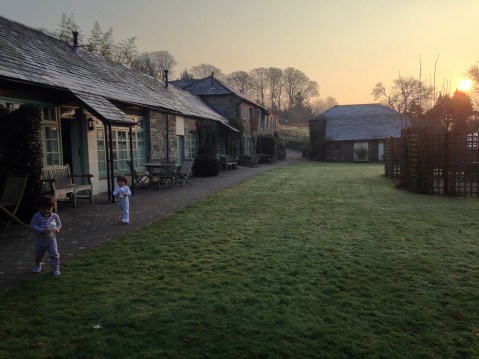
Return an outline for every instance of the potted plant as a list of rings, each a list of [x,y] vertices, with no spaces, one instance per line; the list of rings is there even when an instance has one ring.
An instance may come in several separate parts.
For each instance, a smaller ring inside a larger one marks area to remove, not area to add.
[[[368,148],[365,146],[361,145],[357,147],[355,147],[354,152],[355,152],[357,161],[366,161],[368,158]]]

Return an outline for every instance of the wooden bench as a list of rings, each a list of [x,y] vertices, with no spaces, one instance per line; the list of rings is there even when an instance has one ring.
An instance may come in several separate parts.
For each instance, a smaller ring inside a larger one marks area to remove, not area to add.
[[[57,199],[61,196],[70,197],[70,201],[73,201],[73,207],[77,207],[77,198],[88,198],[92,204],[93,200],[93,187],[91,182],[92,174],[84,175],[79,175],[71,174],[69,164],[63,165],[46,166],[42,168],[42,177],[41,179],[44,184],[44,190],[53,194]],[[86,184],[78,184],[74,182],[74,178],[86,178],[88,183]],[[88,191],[88,195],[79,196],[77,192]],[[57,212],[57,205],[55,205],[55,212]]]
[[[237,158],[236,156],[226,155],[221,155],[220,158],[220,163],[224,168],[227,171],[229,166],[231,169],[237,169]]]

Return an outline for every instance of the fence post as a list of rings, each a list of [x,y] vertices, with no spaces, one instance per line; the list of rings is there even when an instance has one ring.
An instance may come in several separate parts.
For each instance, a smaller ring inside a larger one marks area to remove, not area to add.
[[[443,173],[444,193],[444,194],[448,194],[449,192],[449,131],[446,131],[445,135],[444,144],[444,158]]]

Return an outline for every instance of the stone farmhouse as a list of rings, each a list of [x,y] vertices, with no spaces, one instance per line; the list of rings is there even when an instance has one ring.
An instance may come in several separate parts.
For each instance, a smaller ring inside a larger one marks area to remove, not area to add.
[[[142,164],[153,159],[164,159],[176,161],[179,166],[185,158],[193,159],[198,151],[198,122],[205,121],[216,126],[225,137],[216,143],[216,152],[225,154],[226,137],[231,138],[240,132],[229,124],[225,115],[215,111],[196,95],[169,85],[167,79],[163,82],[87,51],[76,41],[71,45],[29,27],[0,16],[0,105],[11,111],[24,104],[34,104],[40,106],[43,114],[41,133],[43,145],[43,166],[69,164],[75,174],[93,174],[93,184],[94,194],[110,191],[118,174],[130,174],[127,161],[132,159],[137,168],[142,169]]]
[[[178,87],[200,97],[205,103],[217,112],[227,118],[236,118],[242,121],[245,130],[242,135],[241,141],[237,150],[231,153],[251,154],[255,153],[254,143],[255,135],[274,135],[274,132],[278,130],[279,124],[279,118],[266,108],[253,101],[215,77],[213,72],[211,75],[205,78],[197,80],[184,80],[172,81],[173,85]]]

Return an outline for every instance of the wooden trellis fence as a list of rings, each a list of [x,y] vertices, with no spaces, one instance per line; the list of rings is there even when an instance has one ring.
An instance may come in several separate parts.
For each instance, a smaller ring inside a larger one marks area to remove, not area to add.
[[[389,177],[397,179],[399,186],[407,188],[412,191],[428,194],[444,194],[479,197],[479,133],[467,134],[463,132],[429,133],[416,129],[402,130],[401,139],[387,139],[385,145],[385,174]]]

